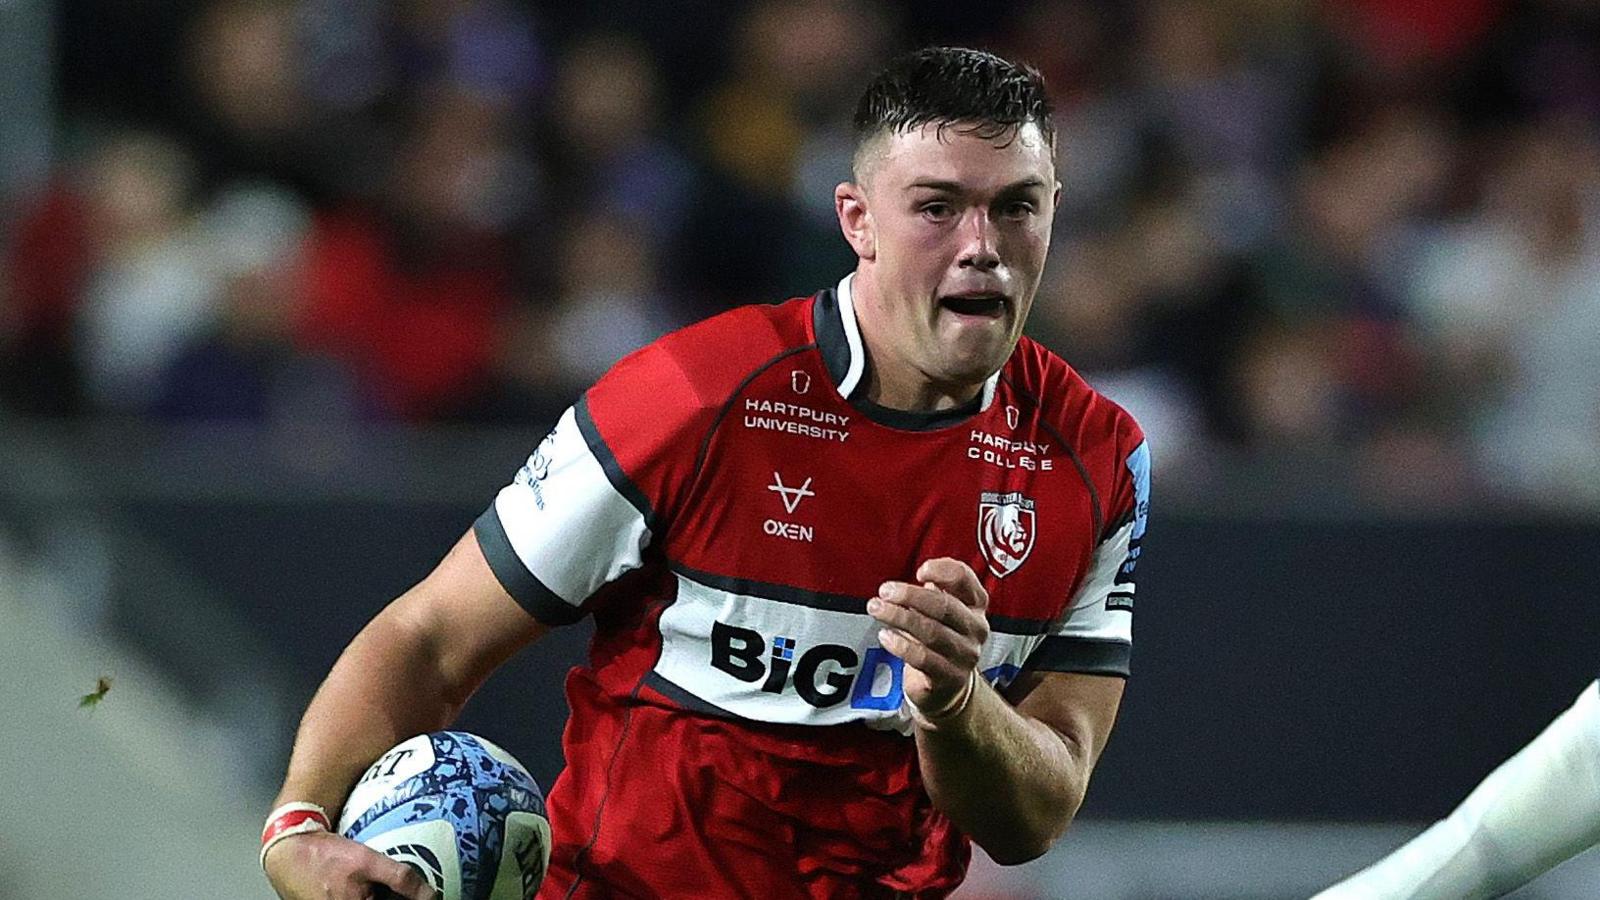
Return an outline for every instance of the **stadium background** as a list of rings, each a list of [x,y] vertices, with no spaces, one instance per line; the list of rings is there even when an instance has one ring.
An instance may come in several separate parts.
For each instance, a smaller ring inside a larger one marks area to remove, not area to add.
[[[1136,666],[1119,725],[1074,832],[1047,858],[1016,871],[980,866],[963,897],[1223,898],[1302,896],[1373,859],[1434,817],[1563,708],[1600,665],[1600,12],[1582,0],[1353,0],[965,3],[390,0],[5,0],[0,18],[0,898],[268,897],[252,849],[299,711],[343,644],[386,600],[421,576],[518,466],[562,407],[615,358],[665,330],[736,303],[780,299],[833,283],[852,263],[831,217],[831,186],[848,171],[848,110],[865,75],[890,52],[937,40],[989,47],[1040,65],[1058,101],[1064,202],[1031,330],[1142,419],[1157,457],[1151,553],[1143,566]],[[560,674],[584,652],[580,626],[517,658],[475,698],[462,723],[509,745],[547,785],[559,769]],[[1590,853],[1517,894],[1523,898],[1592,897],[1600,860]],[[97,709],[76,708],[101,674],[115,681]]]

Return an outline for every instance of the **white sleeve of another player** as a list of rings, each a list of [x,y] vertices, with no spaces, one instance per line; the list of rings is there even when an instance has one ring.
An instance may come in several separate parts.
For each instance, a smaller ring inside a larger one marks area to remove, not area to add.
[[[1575,702],[1520,752],[1497,768],[1447,817],[1372,866],[1316,896],[1313,900],[1458,900],[1499,896],[1534,878],[1563,861],[1600,842],[1600,684],[1591,683]]]

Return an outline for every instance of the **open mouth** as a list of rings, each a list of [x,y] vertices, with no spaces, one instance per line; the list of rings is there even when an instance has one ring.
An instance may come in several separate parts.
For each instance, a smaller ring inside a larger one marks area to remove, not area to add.
[[[946,296],[940,299],[940,304],[943,308],[962,315],[996,318],[1004,313],[1006,306],[1006,298],[1000,294],[980,294],[976,295]]]

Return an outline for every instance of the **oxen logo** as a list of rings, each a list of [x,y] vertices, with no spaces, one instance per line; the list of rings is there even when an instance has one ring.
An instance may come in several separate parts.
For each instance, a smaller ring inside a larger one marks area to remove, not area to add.
[[[774,483],[768,486],[767,489],[780,494],[787,513],[793,514],[798,506],[805,498],[816,496],[815,492],[811,490],[813,478],[807,477],[802,485],[795,487],[786,486],[778,472],[774,472]]]
[[[1022,565],[1034,546],[1036,531],[1034,501],[1017,492],[1004,493],[984,492],[980,495],[978,523],[978,543],[995,577],[1004,577]]]

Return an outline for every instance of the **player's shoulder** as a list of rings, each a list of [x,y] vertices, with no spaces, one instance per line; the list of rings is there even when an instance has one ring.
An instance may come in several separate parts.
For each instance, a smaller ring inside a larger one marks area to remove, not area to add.
[[[778,303],[744,305],[722,312],[667,334],[619,361],[600,383],[607,387],[643,392],[663,402],[686,401],[701,407],[719,407],[749,376],[776,359],[808,346],[812,341],[808,327],[811,297],[798,297]]]
[[[1144,442],[1144,433],[1132,414],[1096,389],[1065,360],[1038,342],[1024,336],[1020,341],[1003,371],[1003,376],[1012,389],[1038,405],[1043,419],[1081,451],[1097,444],[1130,450]]]

